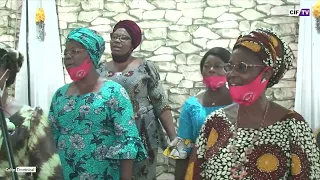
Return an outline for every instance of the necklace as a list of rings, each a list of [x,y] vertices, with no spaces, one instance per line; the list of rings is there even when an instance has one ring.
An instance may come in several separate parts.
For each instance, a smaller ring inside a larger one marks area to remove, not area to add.
[[[255,133],[251,143],[245,151],[244,155],[241,157],[240,158],[240,162],[236,162],[234,166],[231,169],[231,174],[234,179],[237,179],[242,180],[247,174],[245,164],[246,163],[248,162],[248,158],[247,158],[252,152],[254,148],[255,143],[259,140],[259,136],[262,128],[264,126],[264,122],[269,109],[269,103],[270,105],[269,101],[266,105],[266,106],[263,118],[260,124],[259,130]],[[233,135],[233,142],[228,149],[232,154],[232,160],[235,161],[239,157],[236,155],[237,147],[235,141],[237,136],[238,130],[238,117],[237,120],[235,124]]]

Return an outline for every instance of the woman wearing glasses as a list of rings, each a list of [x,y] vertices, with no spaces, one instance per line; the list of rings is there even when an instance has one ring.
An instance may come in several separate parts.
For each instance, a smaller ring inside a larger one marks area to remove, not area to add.
[[[161,125],[162,124],[170,139],[173,140],[176,136],[171,109],[166,98],[164,90],[160,82],[160,77],[157,68],[152,62],[139,59],[132,56],[133,51],[141,42],[142,34],[140,28],[135,22],[128,20],[117,22],[111,34],[111,42],[110,42],[113,61],[100,64],[100,73],[101,75],[117,82],[123,86],[127,90],[134,108],[135,118],[137,126],[149,156],[148,160],[140,162],[134,165],[134,178],[141,180],[151,180],[156,179],[156,175],[157,153],[158,147],[166,148],[167,144]]]
[[[309,179],[311,180],[320,179],[320,153],[311,129],[300,114],[287,109],[273,102],[268,101],[265,94],[266,89],[278,83],[290,66],[293,58],[292,52],[284,42],[279,39],[273,32],[265,29],[257,29],[247,34],[240,36],[234,46],[229,63],[225,68],[227,74],[227,82],[232,100],[237,103],[216,111],[207,117],[206,121],[200,132],[197,142],[191,156],[186,177],[187,180],[214,179],[248,179],[271,180],[302,179]]]
[[[230,96],[229,91],[226,87],[226,74],[223,69],[224,65],[230,60],[230,52],[222,47],[217,47],[210,50],[205,54],[200,63],[200,71],[203,77],[203,82],[207,88],[207,90],[199,95],[190,97],[184,104],[180,116],[179,120],[178,137],[170,143],[169,147],[164,151],[164,155],[168,157],[176,160],[175,179],[180,180],[184,179],[189,158],[194,143],[205,120],[206,116],[216,110],[231,104],[232,100]]]
[[[64,64],[73,82],[58,89],[53,97],[49,114],[49,118],[53,131],[54,138],[58,147],[58,153],[62,162],[64,177],[66,179],[112,179],[131,180],[134,160],[142,160],[146,158],[146,152],[140,138],[134,121],[132,104],[126,91],[120,84],[100,77],[96,70],[100,58],[105,49],[105,42],[102,37],[92,30],[85,28],[77,28],[70,32],[67,38],[66,48],[64,52]]]

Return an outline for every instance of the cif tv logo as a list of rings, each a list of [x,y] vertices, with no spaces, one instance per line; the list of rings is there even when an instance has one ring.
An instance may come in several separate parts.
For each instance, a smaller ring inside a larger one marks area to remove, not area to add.
[[[293,9],[289,10],[289,16],[310,16],[310,9],[299,9],[301,10],[297,9]]]

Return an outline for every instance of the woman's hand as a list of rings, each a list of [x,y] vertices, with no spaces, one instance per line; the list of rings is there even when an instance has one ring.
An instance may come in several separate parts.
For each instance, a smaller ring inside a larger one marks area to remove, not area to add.
[[[161,123],[165,130],[171,142],[172,141],[177,137],[177,135],[175,129],[174,122],[173,124],[173,119],[172,115],[171,110],[165,110],[167,111],[163,111],[160,115],[159,120],[160,118]]]

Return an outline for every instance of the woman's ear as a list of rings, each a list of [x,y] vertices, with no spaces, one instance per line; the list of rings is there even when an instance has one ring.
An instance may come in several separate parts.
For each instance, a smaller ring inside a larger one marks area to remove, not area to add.
[[[268,68],[264,73],[263,77],[262,78],[262,79],[269,80],[271,80],[269,79],[273,76],[274,72],[272,68]]]

